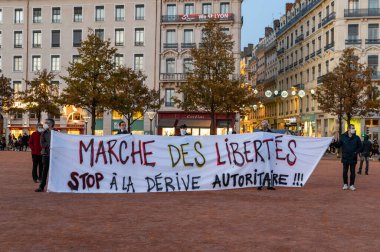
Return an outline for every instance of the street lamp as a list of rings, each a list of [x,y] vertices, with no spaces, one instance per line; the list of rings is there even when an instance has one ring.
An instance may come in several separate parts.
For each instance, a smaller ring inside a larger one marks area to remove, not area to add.
[[[154,111],[148,111],[147,114],[150,121],[150,135],[153,135],[152,126],[152,122],[155,116],[156,116],[156,112]]]
[[[83,117],[85,124],[85,133],[87,136],[87,130],[88,120],[92,117],[86,116]]]

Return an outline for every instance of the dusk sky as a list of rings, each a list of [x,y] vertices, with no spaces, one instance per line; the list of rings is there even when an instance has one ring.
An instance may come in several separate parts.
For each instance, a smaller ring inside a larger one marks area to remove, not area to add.
[[[264,35],[264,28],[267,26],[273,26],[273,20],[278,18],[285,13],[285,2],[295,2],[291,0],[244,0],[242,8],[242,13],[244,17],[244,24],[242,30],[242,41],[241,46],[244,47],[249,43],[257,44],[259,38]]]

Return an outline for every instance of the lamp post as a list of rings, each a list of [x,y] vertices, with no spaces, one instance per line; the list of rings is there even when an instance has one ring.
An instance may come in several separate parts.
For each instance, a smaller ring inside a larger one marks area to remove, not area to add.
[[[154,111],[148,111],[147,114],[150,121],[150,135],[153,135],[152,124],[152,122],[156,115],[156,112]]]
[[[87,136],[87,130],[88,120],[92,117],[86,116],[83,117],[85,124],[85,133]]]

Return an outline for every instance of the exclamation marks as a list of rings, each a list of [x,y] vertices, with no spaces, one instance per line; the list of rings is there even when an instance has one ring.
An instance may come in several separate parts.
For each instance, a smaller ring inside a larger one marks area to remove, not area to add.
[[[302,187],[303,185],[303,174],[299,173],[295,173],[294,175],[294,179],[293,183],[294,187],[295,185],[298,186]]]

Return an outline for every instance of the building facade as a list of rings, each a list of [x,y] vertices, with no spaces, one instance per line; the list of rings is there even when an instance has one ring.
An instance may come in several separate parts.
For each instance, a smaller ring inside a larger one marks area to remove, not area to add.
[[[216,20],[223,28],[225,32],[231,34],[232,38],[235,42],[233,50],[233,54],[236,59],[235,71],[237,76],[239,75],[240,51],[240,42],[242,22],[241,9],[242,0],[236,0],[223,1],[215,0],[189,1],[175,0],[166,0],[162,2],[162,11],[160,31],[161,32],[160,57],[160,90],[164,103],[158,114],[158,135],[175,135],[179,133],[179,127],[185,123],[188,128],[188,132],[194,135],[210,135],[211,118],[209,114],[200,112],[185,113],[176,107],[172,98],[175,96],[182,99],[182,95],[177,92],[179,86],[186,81],[186,73],[192,69],[192,61],[190,49],[199,47],[202,39],[202,30],[206,22],[210,19]],[[228,129],[232,130],[235,126],[236,120],[235,115],[221,113],[216,115],[216,130],[217,134],[226,134]]]
[[[3,74],[12,79],[12,86],[16,93],[26,88],[25,80],[30,80],[35,77],[38,70],[46,69],[57,75],[55,81],[59,86],[59,91],[63,90],[65,84],[59,76],[67,75],[66,69],[70,62],[78,59],[77,50],[82,40],[86,38],[89,28],[94,30],[96,34],[104,39],[110,39],[111,45],[117,48],[116,63],[142,71],[147,77],[146,83],[152,88],[158,88],[158,62],[156,54],[159,50],[159,23],[160,1],[143,0],[135,1],[131,0],[77,1],[68,0],[62,1],[31,0],[27,1],[7,1],[1,0],[0,5],[0,68]],[[80,108],[69,106],[61,109],[61,116],[56,118],[56,127],[63,132],[74,134],[84,134],[91,125],[87,113]],[[24,131],[31,131],[37,122],[36,116],[31,113],[5,115],[3,133],[18,135]],[[108,111],[99,116],[96,120],[96,135],[113,134],[117,129],[119,121],[123,119],[118,113]],[[133,133],[142,134],[149,129],[148,119],[143,119],[136,122],[133,126]],[[43,118],[49,116],[45,114]]]

